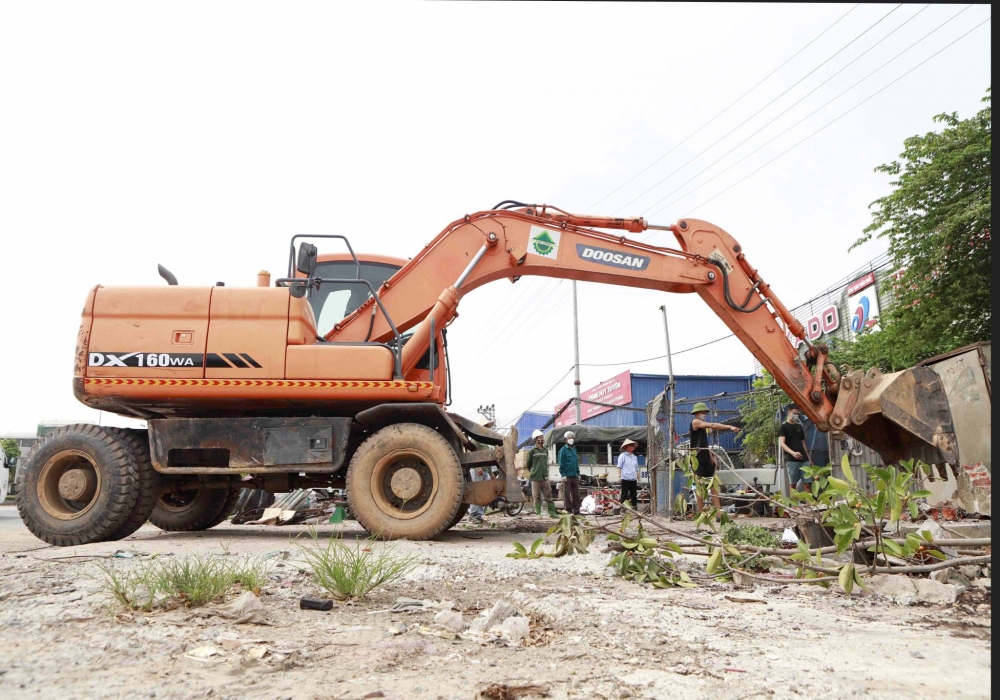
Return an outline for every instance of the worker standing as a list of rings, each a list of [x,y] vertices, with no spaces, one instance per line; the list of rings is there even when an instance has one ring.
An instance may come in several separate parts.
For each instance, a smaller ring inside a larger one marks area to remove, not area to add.
[[[638,483],[638,458],[633,454],[639,443],[629,439],[625,439],[621,447],[622,451],[619,456],[617,463],[620,478],[621,490],[620,502],[624,505],[627,501],[633,509],[637,509]]]
[[[697,457],[698,465],[695,473],[700,478],[710,478],[715,475],[716,467],[716,459],[709,446],[708,437],[708,430],[726,430],[739,433],[739,427],[718,423],[708,422],[709,407],[703,402],[697,402],[692,409],[693,418],[690,431],[690,444]],[[713,485],[711,489],[713,506],[721,508],[721,503],[717,487]],[[701,512],[704,507],[703,499],[696,492],[697,511]]]
[[[568,430],[565,434],[566,443],[560,450],[558,454],[559,471],[564,483],[563,497],[564,507],[567,512],[576,515],[580,515],[581,500],[579,491],[580,479],[579,461],[577,452],[574,446],[575,434]]]
[[[470,505],[468,513],[470,521],[474,523],[482,523],[485,515],[485,506],[473,504]],[[486,480],[487,478],[484,471],[480,468],[470,470],[470,481],[476,482]]]
[[[546,505],[549,517],[558,517],[553,498],[548,476],[548,452],[544,446],[544,433],[540,430],[535,430],[532,435],[534,439],[535,445],[529,452],[525,461],[525,465],[528,470],[531,483],[533,505],[535,514],[540,516],[543,499]]]
[[[812,465],[811,457],[805,445],[805,431],[801,424],[801,413],[799,408],[793,405],[787,411],[786,420],[779,429],[779,446],[785,454],[785,464],[789,481],[789,488],[805,491],[809,488],[813,480],[802,472],[802,468]]]

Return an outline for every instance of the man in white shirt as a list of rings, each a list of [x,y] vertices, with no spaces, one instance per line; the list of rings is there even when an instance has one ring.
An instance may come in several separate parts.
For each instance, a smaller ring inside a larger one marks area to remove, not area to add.
[[[627,501],[632,509],[637,509],[638,458],[633,454],[639,443],[627,438],[622,445],[622,450],[617,462],[621,484],[621,495],[620,500],[624,505]]]

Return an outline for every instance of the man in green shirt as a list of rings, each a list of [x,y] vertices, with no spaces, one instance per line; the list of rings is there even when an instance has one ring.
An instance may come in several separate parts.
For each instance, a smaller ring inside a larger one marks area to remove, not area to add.
[[[525,460],[525,466],[529,472],[531,484],[534,509],[536,515],[541,516],[542,501],[545,500],[549,517],[558,517],[553,498],[550,484],[548,478],[548,452],[544,447],[544,433],[540,430],[534,430],[533,435],[535,445],[528,453]]]
[[[579,457],[574,446],[575,434],[571,431],[567,431],[564,436],[566,443],[558,452],[558,461],[560,474],[563,478],[563,501],[565,510],[569,513],[580,516],[581,501],[579,488],[580,482]]]

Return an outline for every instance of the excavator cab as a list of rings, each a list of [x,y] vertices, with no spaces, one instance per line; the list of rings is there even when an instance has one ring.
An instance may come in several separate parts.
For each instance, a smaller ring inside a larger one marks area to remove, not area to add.
[[[405,260],[389,256],[356,254],[345,237],[337,235],[321,235],[317,236],[296,236],[292,238],[289,259],[289,277],[323,279],[323,283],[315,286],[291,288],[292,296],[304,295],[307,299],[315,317],[318,334],[323,337],[340,321],[357,310],[371,295],[371,289],[378,289],[405,264]],[[303,237],[316,238],[336,238],[344,241],[350,252],[320,254],[316,246],[304,241],[295,247],[296,240]]]
[[[310,289],[307,293],[307,298],[316,318],[317,330],[321,336],[327,334],[335,324],[358,309],[371,295],[366,285],[338,283],[325,283],[318,289]],[[319,256],[315,269],[315,275],[324,278],[339,279],[353,277],[358,269],[359,278],[368,281],[376,290],[396,273],[406,261],[383,256],[359,255],[357,268],[349,255],[341,254],[328,254]]]

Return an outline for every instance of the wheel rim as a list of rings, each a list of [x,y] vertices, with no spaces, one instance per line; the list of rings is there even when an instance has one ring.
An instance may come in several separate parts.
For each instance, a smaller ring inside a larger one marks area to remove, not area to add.
[[[523,509],[523,503],[518,502],[516,503],[509,503],[504,509],[505,514],[511,517],[518,515]]]
[[[190,509],[195,503],[200,493],[200,489],[179,489],[162,493],[157,502],[157,506],[172,513],[182,513]]]
[[[55,455],[45,462],[39,474],[37,488],[39,503],[47,514],[59,520],[73,520],[81,517],[93,508],[101,493],[102,479],[101,472],[93,458],[85,452],[78,450],[66,450]]]
[[[373,497],[378,508],[388,516],[397,519],[412,519],[418,517],[429,509],[438,490],[438,475],[432,461],[423,453],[414,449],[400,449],[387,454],[378,461],[373,469],[370,484]]]

